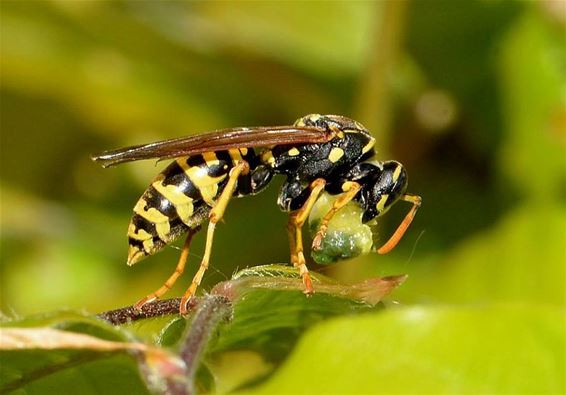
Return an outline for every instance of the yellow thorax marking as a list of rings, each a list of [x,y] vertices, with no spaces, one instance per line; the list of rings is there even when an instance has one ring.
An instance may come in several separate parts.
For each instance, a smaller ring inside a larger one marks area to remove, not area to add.
[[[371,137],[369,142],[362,148],[362,154],[364,154],[370,151],[373,147],[375,143],[375,138]]]
[[[261,159],[262,163],[265,163],[271,166],[273,166],[275,163],[275,159],[271,150],[265,150],[261,155]]]
[[[344,155],[344,150],[338,147],[334,147],[331,151],[328,157],[328,159],[331,161],[329,162],[335,163],[339,161]]]
[[[358,122],[354,120],[354,123],[357,128],[361,130],[365,130],[365,127]]]
[[[293,147],[295,148],[291,148],[288,152],[288,155],[291,156],[297,156],[301,153],[300,152],[297,148]]]
[[[308,120],[312,122],[315,122],[319,120],[322,116],[319,114],[311,114],[308,116]]]
[[[169,218],[165,215],[153,207],[147,208],[147,202],[141,197],[135,206],[133,211],[142,217],[155,225],[156,231],[160,239],[167,242],[170,230]]]

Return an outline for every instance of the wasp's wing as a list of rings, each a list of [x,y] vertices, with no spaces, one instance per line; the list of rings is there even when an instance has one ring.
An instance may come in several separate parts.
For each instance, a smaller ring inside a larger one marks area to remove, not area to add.
[[[266,147],[281,144],[294,144],[319,143],[326,142],[332,139],[334,133],[319,128],[311,127],[279,126],[273,127],[231,128],[198,135],[173,139],[104,152],[100,154],[91,156],[93,160],[101,163],[103,167],[113,166],[121,163],[140,160],[156,158],[161,160],[193,155],[205,152],[248,147]]]

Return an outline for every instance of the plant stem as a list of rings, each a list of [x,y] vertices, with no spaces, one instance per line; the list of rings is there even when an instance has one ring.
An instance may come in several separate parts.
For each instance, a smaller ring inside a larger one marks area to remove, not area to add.
[[[200,362],[212,335],[218,328],[220,324],[227,321],[231,318],[233,311],[231,303],[226,297],[218,295],[206,295],[200,301],[193,317],[192,323],[185,336],[184,343],[180,351],[180,357],[185,362],[189,384],[190,385],[189,394],[196,394],[194,386],[196,375]]]

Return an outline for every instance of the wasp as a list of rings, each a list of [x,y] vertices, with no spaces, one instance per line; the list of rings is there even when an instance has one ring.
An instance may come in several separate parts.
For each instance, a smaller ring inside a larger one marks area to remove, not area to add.
[[[412,203],[412,207],[389,240],[376,252],[383,254],[394,248],[408,228],[421,204],[421,197],[407,193],[408,176],[403,166],[398,161],[379,161],[375,159],[375,140],[363,125],[344,116],[311,114],[298,119],[292,126],[230,128],[193,136],[173,139],[104,152],[91,158],[105,167],[145,159],[174,160],[153,181],[135,205],[128,231],[129,250],[127,264],[132,265],[164,248],[182,235],[187,234],[176,269],[160,288],[136,303],[136,309],[163,296],[173,285],[184,270],[192,237],[208,219],[204,256],[191,284],[181,299],[180,313],[186,315],[188,306],[209,265],[216,226],[223,216],[231,198],[258,194],[265,188],[275,175],[286,176],[278,197],[278,205],[284,211],[290,213],[287,228],[290,245],[290,261],[300,273],[306,295],[312,294],[314,290],[303,252],[302,228],[314,204],[323,191],[338,196],[329,210],[323,217],[312,242],[312,249],[320,249],[329,223],[336,212],[352,200],[363,208],[362,222],[367,222],[383,214],[395,203],[400,200]]]

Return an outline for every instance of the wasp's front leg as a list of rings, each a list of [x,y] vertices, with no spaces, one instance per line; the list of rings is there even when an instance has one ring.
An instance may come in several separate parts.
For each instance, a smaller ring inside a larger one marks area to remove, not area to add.
[[[315,250],[321,250],[322,241],[325,237],[329,222],[336,213],[339,210],[348,203],[353,200],[362,187],[359,183],[351,181],[347,181],[342,184],[342,190],[344,193],[339,196],[334,202],[331,208],[324,216],[321,222],[318,230],[312,242],[312,248]]]
[[[302,228],[308,217],[316,201],[324,189],[326,182],[324,179],[317,179],[309,185],[310,192],[306,200],[302,206],[290,215],[287,228],[289,236],[291,258],[291,262],[294,267],[298,268],[300,274],[305,288],[304,292],[308,295],[314,293],[312,282],[306,263],[303,251],[302,232]]]

